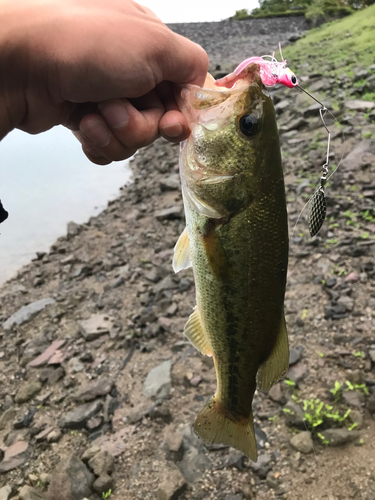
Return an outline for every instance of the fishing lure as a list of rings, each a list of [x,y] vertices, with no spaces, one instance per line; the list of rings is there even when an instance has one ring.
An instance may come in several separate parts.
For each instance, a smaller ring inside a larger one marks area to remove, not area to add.
[[[249,65],[254,63],[260,66],[260,74],[263,84],[268,87],[272,87],[278,84],[291,88],[297,87],[322,106],[319,112],[324,127],[328,134],[328,139],[326,161],[322,168],[322,174],[319,187],[312,197],[309,202],[308,226],[311,237],[315,236],[321,228],[324,222],[326,214],[325,185],[327,181],[330,147],[330,140],[331,134],[325,123],[324,118],[327,112],[335,118],[333,114],[319,101],[299,85],[297,77],[290,69],[287,65],[287,61],[282,57],[281,45],[279,42],[279,47],[281,62],[275,58],[275,53],[268,55],[252,57],[245,60],[230,74],[216,81],[216,85],[221,87],[232,88],[236,81],[242,77],[244,72]]]
[[[223,87],[230,88],[242,77],[245,70],[250,64],[257,64],[260,68],[260,76],[262,81],[265,86],[272,87],[277,84],[281,84],[289,88],[293,88],[299,85],[296,75],[287,66],[287,61],[282,57],[281,46],[279,43],[279,49],[282,61],[278,61],[275,57],[275,52],[271,55],[257,56],[246,59],[230,74],[216,81],[216,85]]]

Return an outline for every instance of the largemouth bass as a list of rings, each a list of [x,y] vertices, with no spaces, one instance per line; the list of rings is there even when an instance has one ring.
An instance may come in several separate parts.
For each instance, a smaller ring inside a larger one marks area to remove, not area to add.
[[[186,228],[176,244],[173,265],[175,272],[192,266],[195,279],[197,304],[185,327],[184,333],[196,348],[204,354],[213,357],[217,379],[217,392],[195,419],[195,431],[206,444],[219,443],[228,444],[241,451],[253,460],[257,459],[256,442],[253,424],[252,401],[255,389],[267,390],[288,370],[289,350],[283,309],[288,257],[288,236],[286,204],[278,134],[273,104],[259,76],[259,66],[253,63],[243,73],[231,90],[215,87],[213,78],[209,76],[204,87],[190,86],[182,91],[182,109],[191,126],[191,135],[181,146],[180,167],[186,222]]]

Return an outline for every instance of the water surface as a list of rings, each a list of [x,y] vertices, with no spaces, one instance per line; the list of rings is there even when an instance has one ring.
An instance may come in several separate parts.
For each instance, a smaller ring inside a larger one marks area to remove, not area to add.
[[[11,132],[0,144],[0,198],[10,217],[0,227],[0,283],[11,277],[21,266],[29,262],[37,251],[47,251],[56,238],[66,233],[66,226],[69,221],[83,223],[106,207],[108,201],[118,195],[120,187],[129,182],[130,172],[128,162],[119,162],[103,167],[92,164],[83,154],[79,143],[68,130],[61,127],[56,127],[48,132],[34,136],[18,131]]]

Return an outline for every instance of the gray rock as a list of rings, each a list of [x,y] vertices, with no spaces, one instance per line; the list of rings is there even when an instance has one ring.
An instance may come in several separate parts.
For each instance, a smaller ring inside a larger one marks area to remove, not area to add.
[[[12,491],[12,487],[9,485],[3,486],[5,487],[0,488],[0,500],[8,500]]]
[[[367,403],[367,407],[368,409],[371,414],[375,414],[375,393],[374,393],[368,398]]]
[[[268,473],[271,469],[272,468],[271,463],[271,457],[270,455],[266,453],[261,453],[263,454],[259,454],[257,462],[252,462],[254,461],[249,460],[248,464],[249,468],[253,470],[259,477],[260,479],[264,479],[266,478]]]
[[[100,451],[94,455],[88,462],[89,467],[90,467],[96,476],[101,476],[105,474],[109,474],[113,472],[114,468],[114,457],[105,451]]]
[[[104,377],[94,381],[90,383],[80,390],[75,397],[76,400],[83,401],[90,401],[98,397],[105,396],[111,391],[115,384],[112,378]]]
[[[23,384],[18,390],[15,397],[15,401],[17,404],[21,404],[26,402],[33,398],[37,393],[39,393],[42,388],[42,386],[40,382],[36,381],[31,381]]]
[[[362,111],[373,109],[375,108],[375,103],[370,101],[356,100],[349,100],[345,102],[345,108],[359,111],[364,110]]]
[[[375,349],[373,349],[369,351],[369,355],[372,362],[375,363]]]
[[[276,402],[280,404],[285,404],[286,402],[286,398],[283,392],[282,384],[281,383],[277,383],[268,391],[268,395],[272,401]]]
[[[278,103],[275,106],[275,110],[278,115],[282,114],[285,110],[289,108],[291,103],[290,100],[286,99],[282,100]]]
[[[313,449],[313,443],[312,439],[311,434],[309,431],[305,431],[299,433],[295,435],[290,439],[290,443],[293,448],[302,453],[306,454],[310,453]]]
[[[295,364],[300,360],[301,354],[301,350],[299,349],[292,348],[290,349],[289,358],[289,366],[291,366]]]
[[[44,500],[45,497],[43,493],[39,490],[33,488],[27,485],[24,485],[19,492],[19,494],[20,500]]]
[[[243,496],[240,494],[230,494],[225,496],[225,500],[243,500]]]
[[[68,371],[71,373],[77,373],[81,372],[85,370],[85,365],[80,361],[78,357],[73,357],[69,360],[68,365]]]
[[[86,341],[91,341],[96,339],[105,334],[108,334],[113,325],[113,320],[107,316],[103,314],[95,314],[88,319],[84,320],[78,322],[82,336],[84,337]]]
[[[337,302],[338,305],[343,305],[346,309],[348,311],[352,311],[354,306],[354,300],[350,297],[345,295],[340,297]]]
[[[171,389],[171,371],[172,361],[168,360],[158,366],[152,369],[149,373],[144,383],[143,388],[143,392],[146,397],[151,398],[155,398],[162,399],[168,397]]]
[[[48,500],[81,500],[85,497],[91,497],[92,491],[91,489],[94,482],[95,477],[87,468],[82,461],[78,459],[74,454],[61,462],[53,474],[48,492]]]
[[[157,500],[173,500],[177,499],[180,494],[184,491],[187,485],[185,479],[178,468],[167,468],[163,481],[161,483],[157,492]]]
[[[11,422],[15,417],[17,413],[15,409],[13,408],[9,408],[1,415],[0,420],[0,430],[6,429],[5,428],[9,422]]]
[[[173,207],[157,211],[155,211],[155,217],[159,220],[168,220],[181,219],[183,215],[182,214],[182,207],[180,206],[175,206]]]
[[[321,105],[317,103],[315,103],[311,105],[303,111],[303,116],[304,118],[308,118],[314,116],[319,116],[319,110],[321,109]]]
[[[336,446],[340,446],[357,440],[360,436],[359,432],[355,431],[350,431],[346,429],[328,429],[321,432],[322,436],[323,436],[324,440],[323,442],[329,446],[335,447]]]
[[[375,151],[374,146],[371,140],[366,139],[359,142],[349,154],[342,160],[341,165],[343,169],[350,170],[357,170],[365,167],[370,166],[375,162]]]
[[[0,472],[7,472],[16,468],[22,465],[28,459],[31,452],[31,449],[29,445],[26,441],[18,441],[13,444],[7,448],[5,450],[3,459],[0,464]]]
[[[285,125],[280,127],[280,133],[288,132],[289,131],[294,130],[298,130],[306,126],[308,122],[307,122],[304,118],[300,117],[296,119]]]
[[[55,300],[51,298],[45,298],[22,307],[11,316],[3,324],[4,330],[10,330],[13,325],[21,325],[29,321],[34,317],[47,306],[55,303]]]
[[[102,496],[104,492],[106,494],[109,490],[113,488],[113,479],[107,474],[103,474],[95,480],[94,485],[93,483],[93,488],[98,494]]]
[[[301,429],[305,429],[304,419],[305,415],[303,409],[299,405],[292,401],[289,401],[282,410],[284,414],[286,422],[289,426],[295,427]]]
[[[63,428],[78,429],[83,428],[89,419],[101,410],[102,406],[102,402],[97,400],[93,402],[81,405],[75,409],[64,416],[59,422],[59,426]]]
[[[67,224],[67,235],[68,239],[70,239],[77,235],[79,232],[80,226],[74,222],[72,221]]]
[[[195,434],[192,428],[188,425],[182,430],[183,440],[183,448],[184,452],[182,461],[178,464],[181,471],[188,482],[193,483],[199,480],[203,472],[210,468],[211,462],[205,453],[206,448],[203,443]]]
[[[178,174],[171,174],[171,175],[165,178],[160,181],[160,187],[162,191],[168,191],[179,190],[180,188],[180,178]]]
[[[183,446],[183,439],[181,435],[175,431],[169,430],[168,432],[166,429],[166,435],[165,439],[167,450],[167,459],[176,462],[182,460],[184,451]]]
[[[361,393],[357,391],[353,390],[354,391],[344,391],[342,395],[343,399],[347,405],[352,406],[356,406],[354,407],[360,408],[362,407],[365,400],[364,395]]]
[[[286,377],[294,382],[298,385],[303,379],[307,374],[307,367],[303,363],[299,362],[298,363],[291,367],[289,369],[287,373]]]

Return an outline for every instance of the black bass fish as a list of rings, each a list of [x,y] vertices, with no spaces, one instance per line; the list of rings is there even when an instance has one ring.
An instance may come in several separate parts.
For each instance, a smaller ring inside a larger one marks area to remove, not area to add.
[[[217,392],[196,418],[195,431],[206,444],[219,443],[228,444],[241,451],[253,460],[257,459],[256,441],[253,424],[252,402],[255,389],[268,390],[288,369],[289,349],[283,308],[288,258],[288,236],[286,202],[278,133],[273,105],[259,75],[259,66],[251,63],[231,89],[217,87],[209,74],[204,88],[189,86],[182,91],[182,109],[191,126],[191,135],[181,146],[180,167],[186,222],[186,228],[176,244],[173,265],[175,272],[192,266],[195,279],[197,304],[185,327],[184,333],[196,348],[204,354],[213,357],[217,378]]]

